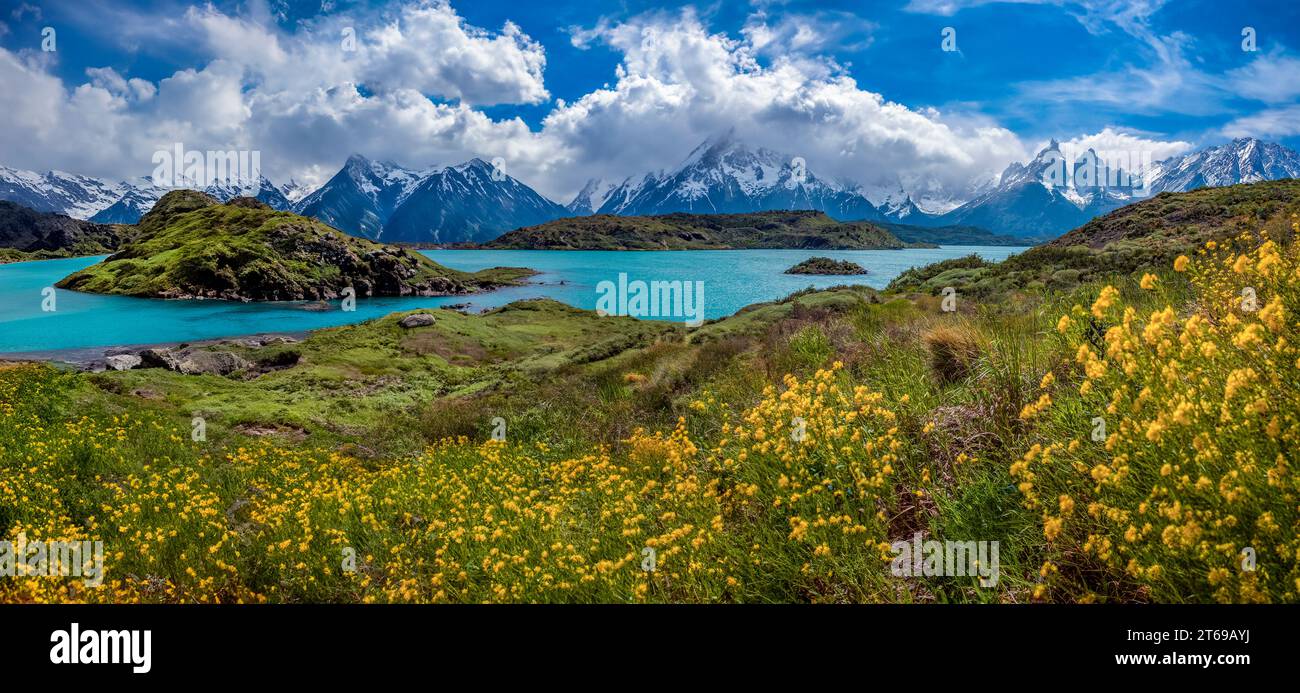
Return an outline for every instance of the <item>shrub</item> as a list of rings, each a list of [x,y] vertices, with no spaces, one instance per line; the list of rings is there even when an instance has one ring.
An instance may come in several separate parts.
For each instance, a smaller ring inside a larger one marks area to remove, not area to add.
[[[1044,378],[1042,399],[1026,408],[1025,418],[1058,417],[1045,436],[1010,467],[1027,509],[1040,514],[1048,551],[1038,597],[1058,588],[1068,593],[1163,601],[1288,602],[1300,601],[1300,487],[1293,467],[1295,450],[1300,449],[1300,365],[1297,361],[1300,253],[1296,244],[1284,249],[1272,241],[1245,235],[1234,246],[1254,250],[1224,250],[1211,242],[1191,260],[1180,256],[1173,267],[1192,276],[1193,311],[1182,315],[1169,305],[1143,316],[1114,287],[1105,287],[1089,310],[1077,305],[1058,322],[1078,367],[1065,386],[1080,393],[1067,407],[1051,404],[1054,377]],[[1108,325],[1100,346],[1087,336],[1094,319]],[[1159,292],[1159,282],[1147,281],[1148,292]]]
[[[955,383],[969,376],[982,350],[982,341],[977,333],[965,326],[939,326],[925,333],[923,340],[929,351],[931,368],[938,381],[943,384]]]

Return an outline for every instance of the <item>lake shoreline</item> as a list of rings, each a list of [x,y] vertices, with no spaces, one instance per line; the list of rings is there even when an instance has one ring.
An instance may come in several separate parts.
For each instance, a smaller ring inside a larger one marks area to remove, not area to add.
[[[275,332],[233,335],[222,337],[190,340],[104,346],[78,347],[63,349],[0,353],[0,363],[51,363],[64,364],[75,367],[79,370],[95,370],[96,365],[104,365],[105,357],[123,354],[134,354],[147,349],[177,349],[191,347],[205,347],[226,344],[234,345],[241,340],[259,340],[288,339],[301,342],[316,330],[291,332]]]
[[[275,334],[306,334],[318,329],[359,323],[397,312],[461,306],[476,313],[530,298],[550,298],[579,309],[596,310],[600,292],[597,288],[625,273],[631,281],[703,281],[703,318],[709,320],[723,318],[749,305],[780,299],[800,290],[844,284],[863,284],[879,290],[907,269],[972,254],[996,262],[1024,248],[954,246],[937,249],[860,251],[746,250],[637,252],[631,251],[525,251],[503,250],[421,251],[427,257],[454,270],[470,273],[504,265],[527,267],[535,273],[520,284],[467,294],[432,297],[381,297],[357,299],[355,312],[317,309],[303,309],[304,303],[148,299],[55,289],[57,311],[43,311],[44,289],[103,256],[45,260],[0,266],[0,317],[0,358],[65,361],[81,364],[101,359],[105,350],[132,345],[142,346],[206,342],[250,335]],[[853,260],[869,270],[868,276],[783,275],[792,264],[814,255]]]

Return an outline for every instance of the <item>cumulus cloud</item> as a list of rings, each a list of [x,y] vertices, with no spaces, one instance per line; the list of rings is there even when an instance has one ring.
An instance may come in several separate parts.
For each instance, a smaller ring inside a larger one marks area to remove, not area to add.
[[[256,14],[230,15],[206,5],[164,22],[169,41],[184,40],[203,48],[207,62],[152,83],[105,67],[87,69],[87,83],[68,88],[43,65],[0,49],[0,108],[11,125],[0,132],[4,164],[36,169],[57,168],[123,179],[149,173],[152,153],[180,141],[189,149],[259,149],[264,173],[273,179],[323,183],[352,152],[417,167],[456,163],[472,157],[505,158],[508,172],[558,201],[566,201],[591,177],[615,180],[677,165],[702,139],[730,130],[749,144],[805,158],[819,177],[852,179],[871,187],[915,184],[928,190],[959,190],[1031,155],[1016,134],[978,112],[910,108],[872,91],[819,51],[849,35],[868,42],[873,27],[863,23],[838,26],[832,13],[770,16],[758,10],[735,36],[711,31],[692,10],[649,13],[621,21],[603,21],[571,33],[575,47],[605,46],[621,57],[609,84],[568,102],[555,102],[537,130],[516,118],[490,118],[479,105],[547,103],[544,48],[511,22],[492,32],[466,23],[446,1],[404,6],[378,19],[332,15],[302,22],[292,34]],[[1189,146],[1184,142],[1159,142],[1153,135],[1110,129],[1077,140],[1165,152]],[[131,20],[131,41],[148,41],[148,22]],[[350,27],[357,42],[351,51],[342,43]]]
[[[496,33],[468,25],[445,1],[409,5],[380,22],[351,24],[345,17],[328,17],[293,34],[281,33],[272,22],[225,14],[210,6],[192,8],[181,17],[157,24],[170,42],[187,41],[203,47],[210,58],[204,66],[180,70],[156,83],[123,75],[109,67],[87,69],[88,82],[69,89],[49,73],[50,54],[16,54],[0,49],[0,105],[11,125],[0,136],[6,165],[42,169],[57,168],[125,179],[148,173],[153,152],[179,142],[192,149],[260,149],[264,173],[282,179],[294,176],[319,184],[352,152],[419,164],[455,161],[486,154],[537,157],[536,136],[519,120],[492,121],[472,106],[501,103],[537,103],[549,98],[541,77],[546,61],[541,47],[510,22]],[[149,22],[132,13],[129,17],[131,44],[153,40]],[[356,44],[344,46],[344,28],[351,28]]]
[[[997,170],[1025,153],[1017,137],[1008,130],[978,118],[951,117],[934,110],[916,111],[865,89],[831,62],[777,56],[766,67],[758,62],[752,36],[770,36],[751,27],[743,40],[708,31],[691,10],[676,14],[648,14],[617,24],[602,24],[574,35],[576,46],[601,41],[624,56],[616,72],[617,82],[554,110],[544,121],[544,134],[560,143],[555,176],[612,177],[673,166],[703,138],[733,128],[741,141],[806,158],[810,167],[824,177],[849,178],[871,186],[895,183],[897,175],[931,178],[959,187],[978,175]]]
[[[1104,155],[1108,152],[1112,154],[1131,153],[1148,157],[1153,162],[1159,161],[1188,152],[1195,147],[1194,143],[1178,140],[1169,141],[1151,138],[1148,133],[1133,132],[1109,126],[1099,132],[1092,134],[1082,135],[1060,141],[1061,151],[1079,154],[1090,149]],[[1038,151],[1048,144],[1044,142],[1039,144]]]

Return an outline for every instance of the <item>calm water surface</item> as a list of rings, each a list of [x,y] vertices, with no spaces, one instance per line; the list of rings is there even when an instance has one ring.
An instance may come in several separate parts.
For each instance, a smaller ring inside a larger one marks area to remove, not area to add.
[[[584,309],[595,309],[599,281],[617,281],[619,273],[627,273],[629,280],[704,281],[705,318],[728,316],[745,305],[780,298],[803,288],[859,283],[881,289],[907,268],[974,253],[994,262],[1025,249],[1010,247],[948,246],[936,249],[857,251],[770,250],[700,251],[577,251],[451,250],[423,251],[429,258],[454,269],[472,271],[495,266],[529,267],[540,272],[529,284],[471,296],[358,299],[355,311],[343,312],[336,301],[328,311],[311,311],[301,302],[243,303],[208,300],[167,300],[120,297],[55,290],[56,311],[42,311],[42,291],[73,272],[102,260],[104,256],[40,261],[0,265],[0,353],[51,352],[98,347],[163,343],[269,333],[291,333],[363,321],[398,311],[467,303],[479,310],[526,298],[547,297]],[[811,276],[782,274],[790,266],[816,255],[857,262],[870,272],[862,276]]]

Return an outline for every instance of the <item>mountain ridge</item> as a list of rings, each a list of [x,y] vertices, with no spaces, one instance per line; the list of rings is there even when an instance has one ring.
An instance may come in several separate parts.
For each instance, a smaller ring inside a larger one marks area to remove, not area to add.
[[[676,167],[613,180],[592,177],[567,204],[558,204],[477,157],[455,165],[410,169],[389,161],[374,161],[354,152],[325,184],[310,192],[293,181],[281,187],[262,177],[253,185],[213,184],[203,190],[220,201],[253,195],[273,208],[310,216],[357,236],[395,242],[444,244],[487,241],[507,231],[567,217],[589,215],[654,216],[672,213],[742,213],[783,210],[817,209],[839,220],[902,224],[914,227],[976,227],[995,237],[1012,236],[1024,242],[1043,242],[1120,207],[1157,193],[1300,176],[1300,154],[1280,144],[1245,137],[1152,163],[1145,188],[1107,181],[1113,172],[1100,165],[1097,182],[1079,185],[1066,173],[1079,171],[1079,161],[1067,162],[1055,140],[1027,162],[1011,162],[999,176],[974,181],[964,190],[955,192],[930,179],[867,188],[851,181],[822,179],[801,159],[744,143],[729,130],[697,145]],[[136,223],[167,190],[145,179],[116,183],[54,170],[43,174],[0,166],[0,197],[32,208],[102,223]]]

